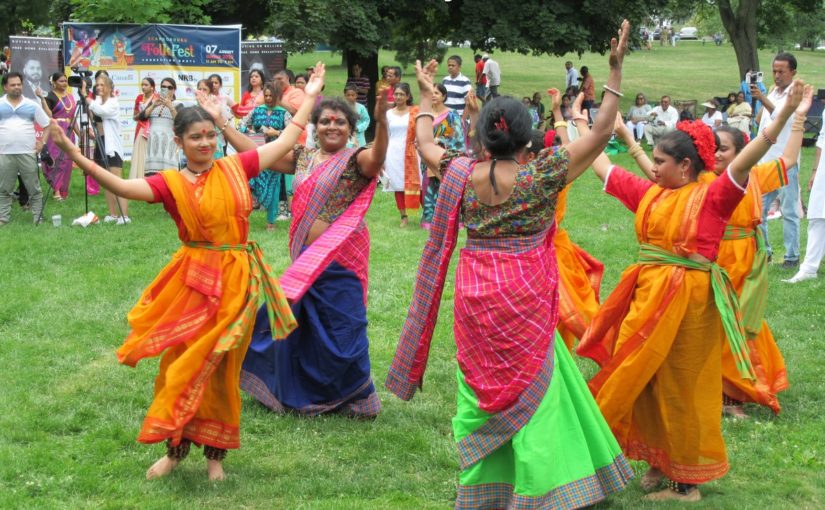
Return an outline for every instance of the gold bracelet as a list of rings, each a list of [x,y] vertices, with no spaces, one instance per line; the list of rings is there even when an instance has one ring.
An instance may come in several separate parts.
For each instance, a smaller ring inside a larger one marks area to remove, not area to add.
[[[435,116],[433,113],[429,112],[420,112],[415,116],[415,120],[416,122],[422,117],[429,117],[434,122]]]
[[[633,145],[628,148],[628,153],[635,159],[643,154],[644,154],[644,150],[640,145],[639,143],[634,143]]]
[[[227,118],[225,122],[219,130],[222,134],[224,131],[230,123],[231,119],[232,118]]]
[[[558,121],[553,124],[554,129],[557,129],[563,127],[563,128],[567,128],[568,127],[568,123],[565,121]]]

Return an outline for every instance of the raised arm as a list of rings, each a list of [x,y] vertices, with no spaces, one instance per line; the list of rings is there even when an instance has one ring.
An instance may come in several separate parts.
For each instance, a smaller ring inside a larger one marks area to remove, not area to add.
[[[415,66],[416,76],[419,86],[420,101],[419,106],[419,113],[415,121],[417,143],[419,152],[426,165],[431,168],[438,168],[440,161],[446,150],[435,143],[433,132],[433,124],[434,116],[432,112],[433,78],[437,69],[438,64],[435,60],[431,60],[426,67],[422,67],[421,62],[417,60]]]
[[[82,154],[80,149],[71,142],[56,120],[52,120],[47,131],[52,140],[86,175],[90,175],[104,188],[121,197],[131,200],[154,201],[154,194],[145,179],[133,179],[125,180],[102,168]]]
[[[574,102],[573,113],[573,121],[579,135],[581,137],[587,136],[590,132],[586,116],[582,116],[580,109],[582,100],[578,99]],[[596,174],[603,183],[606,180],[609,169],[613,164],[605,153],[601,152],[594,160],[591,166]]]
[[[624,20],[618,34],[618,38],[611,39],[609,60],[610,72],[605,89],[608,93],[604,97],[599,113],[591,131],[588,135],[571,142],[567,147],[570,159],[567,175],[567,183],[572,182],[588,167],[603,150],[607,144],[613,131],[614,120],[618,107],[622,75],[622,64],[627,48],[627,42],[630,30],[629,22]]]
[[[792,89],[782,107],[768,126],[749,143],[745,147],[730,164],[731,175],[735,181],[742,185],[746,183],[751,169],[776,141],[777,138],[791,115],[796,115],[791,131],[791,135],[785,149],[797,152],[800,150],[805,117],[811,105],[813,91],[811,86],[807,85],[801,80],[796,80],[792,85]],[[795,154],[792,161],[796,160]]]
[[[655,177],[652,171],[653,164],[642,147],[635,140],[633,133],[627,127],[622,118],[620,113],[617,113],[614,129],[619,138],[628,146],[628,152],[634,159],[639,167],[648,179],[655,182]]]
[[[388,130],[386,114],[389,108],[388,97],[389,87],[379,88],[377,94],[375,108],[374,112],[376,125],[375,136],[371,147],[360,152],[357,158],[357,162],[362,174],[367,177],[373,177],[379,174],[385,161],[388,143]]]
[[[553,127],[563,146],[567,145],[569,142],[569,135],[567,129],[568,124],[564,119],[561,109],[561,92],[555,88],[551,88],[546,91],[552,101],[551,110],[553,115],[554,121]]]

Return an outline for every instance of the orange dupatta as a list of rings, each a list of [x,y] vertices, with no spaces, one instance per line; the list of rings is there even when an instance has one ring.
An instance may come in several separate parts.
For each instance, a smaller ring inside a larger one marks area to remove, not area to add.
[[[415,130],[416,116],[420,110],[416,105],[409,108],[409,117],[404,159],[404,187],[405,209],[419,209],[421,201],[421,171],[417,149],[414,142],[416,137]]]
[[[138,437],[139,442],[152,443],[168,439],[176,446],[184,437],[197,443],[225,449],[239,447],[240,396],[239,381],[241,365],[250,341],[255,314],[262,294],[267,294],[273,326],[285,335],[297,325],[278,283],[268,276],[269,269],[261,260],[261,252],[253,242],[247,243],[251,200],[246,175],[236,155],[219,160],[193,184],[176,171],[164,171],[162,176],[175,200],[184,228],[181,234],[183,245],[145,291],[128,316],[131,332],[117,352],[119,362],[132,366],[142,359],[163,353],[152,402]]]

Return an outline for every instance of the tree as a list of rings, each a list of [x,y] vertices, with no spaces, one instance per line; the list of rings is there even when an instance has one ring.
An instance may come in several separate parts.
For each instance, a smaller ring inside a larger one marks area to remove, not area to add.
[[[49,8],[52,2],[48,0],[37,0],[15,1],[8,0],[0,3],[0,47],[7,45],[8,37],[19,33],[27,26],[33,25],[36,26],[50,24],[51,20]]]
[[[749,70],[757,71],[760,69],[758,56],[757,25],[757,11],[760,0],[738,0],[738,7],[734,10],[730,0],[718,0],[718,6],[723,25],[727,31],[737,57],[740,78],[744,78],[745,73]]]

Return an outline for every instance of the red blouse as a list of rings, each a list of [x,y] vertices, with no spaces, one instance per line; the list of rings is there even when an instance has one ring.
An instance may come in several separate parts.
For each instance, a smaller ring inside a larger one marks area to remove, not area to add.
[[[728,168],[724,175],[710,183],[698,220],[699,227],[696,236],[696,252],[711,261],[715,260],[728,221],[739,203],[745,195],[746,187],[740,186],[732,177]],[[656,184],[646,179],[640,177],[624,169],[614,165],[610,168],[605,183],[605,191],[619,200],[630,210],[636,214],[639,205],[646,192]]]
[[[179,231],[179,237],[183,238],[185,227],[180,216],[175,199],[162,176],[163,172],[160,172],[145,178],[153,192],[154,198],[150,203],[156,203],[161,202],[167,212],[177,224]],[[259,161],[257,149],[237,154],[248,179],[256,177],[259,173]]]

